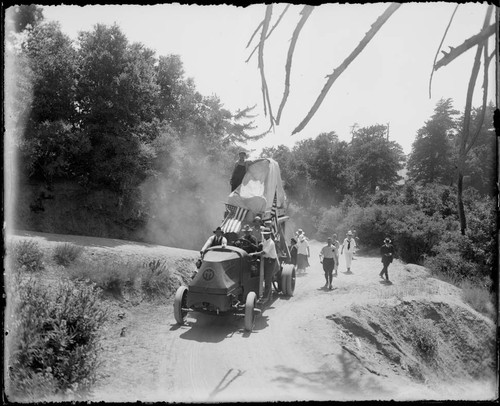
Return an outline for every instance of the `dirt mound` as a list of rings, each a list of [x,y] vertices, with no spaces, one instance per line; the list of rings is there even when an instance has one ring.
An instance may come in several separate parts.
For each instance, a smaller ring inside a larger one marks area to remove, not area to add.
[[[460,301],[453,295],[431,295],[427,293],[427,297],[406,298],[402,300],[395,297],[388,299],[369,299],[362,303],[349,305],[326,318],[335,322],[338,327],[338,339],[344,349],[361,361],[369,371],[378,375],[389,377],[395,373],[431,387],[441,387],[447,384],[454,386],[463,382],[480,381],[487,381],[494,378],[496,373],[495,356],[495,326],[493,322]],[[440,281],[431,280],[435,283]]]

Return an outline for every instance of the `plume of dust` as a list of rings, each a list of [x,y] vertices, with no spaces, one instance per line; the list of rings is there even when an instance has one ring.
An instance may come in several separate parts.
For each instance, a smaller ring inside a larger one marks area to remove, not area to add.
[[[225,209],[225,203],[230,192],[229,177],[218,164],[210,163],[206,153],[196,143],[192,142],[187,147],[185,142],[182,149],[187,149],[190,164],[186,164],[186,160],[182,153],[170,152],[174,158],[164,170],[165,175],[158,179],[145,183],[141,187],[143,198],[150,202],[150,218],[145,228],[145,236],[148,241],[172,247],[187,249],[200,250],[209,236],[213,235],[213,230],[222,223]]]

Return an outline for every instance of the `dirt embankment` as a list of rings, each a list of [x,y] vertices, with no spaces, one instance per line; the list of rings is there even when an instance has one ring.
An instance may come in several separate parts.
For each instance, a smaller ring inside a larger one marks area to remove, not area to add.
[[[379,278],[380,258],[357,255],[352,267],[353,274],[346,274],[343,258],[332,291],[322,289],[324,278],[318,256],[321,244],[313,241],[311,245],[311,266],[305,274],[298,275],[294,297],[287,299],[275,294],[272,305],[258,318],[253,333],[245,333],[242,319],[235,316],[217,316],[189,314],[187,326],[176,326],[172,313],[172,298],[157,302],[130,300],[111,301],[112,315],[103,333],[103,363],[102,375],[92,400],[123,401],[203,401],[338,400],[393,399],[397,400],[454,399],[484,400],[497,398],[495,324],[462,301],[460,289],[431,277],[424,268],[395,261],[389,268],[392,284],[383,283]],[[36,238],[49,252],[56,243],[66,241],[83,245],[89,258],[100,256],[122,263],[132,259],[152,260],[160,257],[179,265],[178,283],[187,283],[197,252],[114,240],[26,233],[21,238]]]

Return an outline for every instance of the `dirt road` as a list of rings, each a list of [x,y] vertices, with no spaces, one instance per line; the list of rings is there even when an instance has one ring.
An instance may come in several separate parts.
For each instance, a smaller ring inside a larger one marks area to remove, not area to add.
[[[321,245],[315,241],[311,243],[311,266],[305,274],[298,275],[294,297],[288,298],[275,294],[273,304],[257,319],[253,333],[244,332],[243,317],[231,315],[225,317],[191,313],[185,326],[176,326],[171,306],[165,309],[162,341],[154,351],[159,366],[155,382],[146,393],[142,393],[140,400],[188,402],[328,400],[371,399],[420,399],[423,389],[397,376],[378,376],[369,371],[352,355],[341,347],[335,338],[339,333],[334,324],[325,318],[339,308],[355,300],[355,296],[389,288],[379,283],[377,258],[357,257],[352,266],[353,274],[345,274],[344,259],[340,264],[339,275],[335,280],[335,289],[331,291],[323,290],[324,278],[318,255]],[[395,284],[399,278],[394,274]]]
[[[492,322],[464,307],[458,288],[429,277],[424,268],[405,265],[396,260],[388,270],[392,284],[383,283],[378,275],[381,265],[379,256],[356,256],[352,264],[352,274],[346,274],[345,261],[341,257],[339,271],[331,291],[322,288],[325,282],[318,256],[322,244],[311,240],[311,266],[306,273],[297,275],[294,297],[287,298],[275,293],[272,303],[257,320],[252,333],[244,331],[244,317],[233,315],[218,316],[190,313],[185,326],[175,324],[172,300],[163,305],[148,302],[132,303],[128,301],[115,303],[115,321],[107,327],[103,343],[104,370],[92,397],[92,401],[234,402],[332,400],[393,400],[490,399],[496,390],[491,380],[473,381],[458,366],[455,360],[462,356],[462,344],[453,345],[455,353],[447,355],[449,376],[458,371],[458,379],[453,386],[442,382],[440,372],[434,382],[413,380],[401,367],[416,362],[411,348],[394,339],[395,335],[380,327],[387,319],[383,309],[373,314],[378,320],[368,318],[368,322],[375,330],[360,329],[352,306],[374,309],[382,303],[388,310],[398,305],[435,303],[443,312],[440,321],[454,317],[442,303],[454,303],[461,312],[453,322],[456,330],[450,330],[442,348],[444,354],[463,331],[471,348],[485,348],[485,340],[472,344],[471,337],[484,337],[485,327],[494,331]],[[86,246],[89,255],[123,259],[141,257],[196,258],[197,252],[123,241],[27,232],[18,236],[34,238],[49,251],[57,242],[68,241]],[[467,357],[479,365],[482,359],[491,364],[491,359],[479,351]],[[420,317],[409,308],[408,317]],[[386,351],[398,348],[396,356]],[[385,325],[391,331],[397,326]]]

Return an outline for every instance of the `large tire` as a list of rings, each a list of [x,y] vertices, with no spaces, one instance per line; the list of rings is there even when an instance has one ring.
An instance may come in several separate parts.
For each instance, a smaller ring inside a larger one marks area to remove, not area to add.
[[[248,331],[252,331],[254,323],[255,317],[255,313],[254,311],[257,299],[256,293],[254,292],[249,292],[246,299],[245,310],[245,316],[244,320],[245,330]]]
[[[281,282],[283,294],[286,296],[293,296],[294,291],[295,287],[295,282],[296,278],[294,266],[291,264],[284,264],[281,275]]]
[[[180,286],[177,290],[175,295],[174,304],[174,315],[176,322],[180,325],[184,325],[185,321],[188,311],[184,310],[187,306],[187,299],[188,289],[184,286]]]

